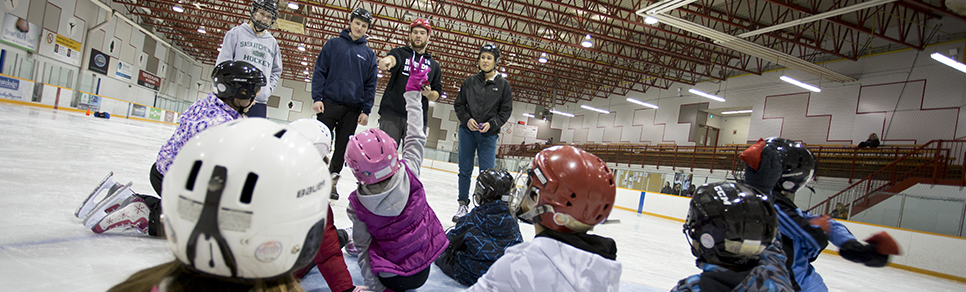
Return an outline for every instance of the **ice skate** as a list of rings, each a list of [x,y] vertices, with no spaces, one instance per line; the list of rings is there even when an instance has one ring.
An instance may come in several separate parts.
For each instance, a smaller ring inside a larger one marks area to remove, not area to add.
[[[107,216],[102,216],[100,220],[92,223],[91,230],[99,234],[118,227],[125,228],[132,228],[137,232],[141,234],[147,234],[150,211],[146,203],[139,197],[131,196],[123,202],[116,209],[109,213],[103,213]]]
[[[82,219],[87,216],[100,200],[97,200],[99,194],[105,190],[109,190],[108,193],[109,194],[121,186],[113,181],[113,172],[110,172],[94,189],[75,212],[75,217]]]
[[[330,195],[330,200],[338,200],[340,196],[339,195],[336,187],[341,175],[337,173],[336,174],[332,174],[332,187]]]
[[[111,192],[94,207],[92,209],[84,219],[84,225],[88,228],[92,228],[108,215],[109,213],[114,211],[120,207],[124,201],[134,196],[134,192],[130,188],[132,184],[130,181],[128,184],[123,186],[112,192]]]
[[[456,214],[453,216],[452,221],[455,223],[462,217],[468,214],[469,209],[468,206],[468,202],[463,201],[459,201],[460,205],[458,210]]]

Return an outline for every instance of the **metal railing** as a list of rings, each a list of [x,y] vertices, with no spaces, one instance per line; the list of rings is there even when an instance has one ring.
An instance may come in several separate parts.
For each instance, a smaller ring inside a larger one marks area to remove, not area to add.
[[[954,141],[934,140],[898,158],[881,168],[810,208],[808,211],[829,214],[837,209],[841,213],[842,206],[848,206],[848,211],[843,217],[848,218],[870,208],[886,199],[892,194],[899,193],[915,184],[922,183],[952,185],[966,185],[966,164],[964,158],[966,154],[966,141],[958,140]],[[858,163],[852,162],[853,168]]]

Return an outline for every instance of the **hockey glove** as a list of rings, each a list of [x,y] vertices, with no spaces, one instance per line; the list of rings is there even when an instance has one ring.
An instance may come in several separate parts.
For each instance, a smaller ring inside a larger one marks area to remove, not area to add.
[[[864,264],[870,267],[883,267],[888,263],[889,255],[877,252],[875,244],[863,244],[855,240],[851,240],[840,246],[839,252],[842,257],[850,261]]]
[[[427,76],[429,69],[423,69],[421,64],[424,58],[420,57],[419,61],[410,62],[409,74],[409,78],[406,87],[406,91],[421,91],[423,85],[427,82],[428,78]]]

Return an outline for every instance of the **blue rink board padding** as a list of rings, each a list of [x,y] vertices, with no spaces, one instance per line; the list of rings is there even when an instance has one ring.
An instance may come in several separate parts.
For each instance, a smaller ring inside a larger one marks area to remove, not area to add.
[[[414,291],[423,291],[427,292],[434,291],[461,291],[467,288],[441,272],[439,268],[435,265],[432,265],[429,277],[426,283],[420,288]],[[308,292],[326,292],[331,291],[326,284],[324,279],[319,272],[317,268],[314,268],[302,278],[301,287]],[[660,289],[639,284],[621,281],[620,286],[620,291],[625,292],[648,292],[669,291],[671,287]],[[344,254],[346,264],[355,285],[363,285],[364,283],[361,274],[360,268],[356,262],[357,258]]]

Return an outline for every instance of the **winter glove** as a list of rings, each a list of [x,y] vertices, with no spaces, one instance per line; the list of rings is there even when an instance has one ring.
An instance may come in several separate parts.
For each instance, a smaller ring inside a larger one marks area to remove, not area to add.
[[[883,267],[888,263],[889,255],[880,253],[876,251],[876,245],[873,243],[867,244],[863,244],[855,240],[849,240],[840,247],[839,254],[844,258],[850,261],[855,262],[862,263],[870,267]]]
[[[895,240],[886,232],[882,231],[864,240],[871,244],[875,245],[877,252],[882,254],[893,255],[900,255],[901,253],[900,248]]]
[[[406,87],[406,91],[421,91],[423,85],[427,83],[428,78],[427,76],[429,69],[423,69],[421,64],[424,58],[420,57],[419,61],[410,62],[409,74],[409,78]]]

